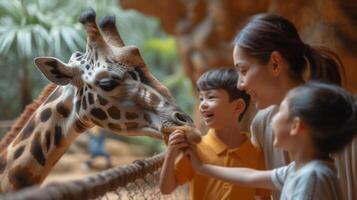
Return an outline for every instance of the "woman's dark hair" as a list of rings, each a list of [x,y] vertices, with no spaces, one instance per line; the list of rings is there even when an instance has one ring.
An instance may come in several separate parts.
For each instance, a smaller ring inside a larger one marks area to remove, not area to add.
[[[254,57],[264,65],[268,62],[273,51],[278,51],[288,63],[290,68],[290,75],[295,81],[304,82],[303,74],[307,70],[309,74],[308,80],[316,80],[341,85],[344,68],[342,63],[338,56],[335,53],[324,47],[313,47],[303,42],[299,36],[295,26],[288,20],[280,16],[272,14],[258,14],[246,25],[240,31],[234,40],[234,44],[241,48],[243,52],[250,56]]]
[[[220,68],[216,69],[210,70],[201,75],[196,84],[199,91],[203,91],[215,89],[223,89],[228,93],[230,101],[236,100],[240,98],[244,100],[246,106],[239,118],[239,122],[241,120],[249,105],[250,101],[250,96],[244,91],[237,89],[237,85],[238,75],[234,69],[232,68]]]
[[[290,118],[297,117],[301,118],[304,122],[308,124],[311,130],[311,136],[314,143],[321,155],[327,156],[331,153],[337,152],[350,142],[357,133],[357,103],[355,98],[345,90],[339,86],[317,82],[309,82],[303,86],[293,89],[288,93],[287,98],[289,108]]]

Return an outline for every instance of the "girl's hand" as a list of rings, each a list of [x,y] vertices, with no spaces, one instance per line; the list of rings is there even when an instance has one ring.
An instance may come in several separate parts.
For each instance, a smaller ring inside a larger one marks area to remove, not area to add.
[[[192,149],[193,148],[188,148],[185,152],[186,156],[190,159],[192,167],[197,171],[201,171],[203,165],[200,159],[198,158],[196,154]]]

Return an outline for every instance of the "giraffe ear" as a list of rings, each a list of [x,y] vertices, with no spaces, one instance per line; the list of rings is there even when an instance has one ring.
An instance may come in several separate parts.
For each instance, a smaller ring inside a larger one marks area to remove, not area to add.
[[[47,79],[54,83],[58,85],[66,85],[71,82],[74,78],[80,71],[78,68],[68,66],[57,58],[49,57],[38,57],[34,59],[34,62],[38,68],[44,75]]]

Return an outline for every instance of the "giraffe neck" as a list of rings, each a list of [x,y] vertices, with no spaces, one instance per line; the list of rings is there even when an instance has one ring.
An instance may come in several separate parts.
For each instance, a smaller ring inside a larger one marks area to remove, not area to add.
[[[75,105],[73,101],[75,94],[74,87],[57,87],[45,102],[39,107],[13,141],[0,156],[0,191],[9,191],[19,189],[27,186],[41,183],[46,177],[54,165],[65,152],[78,135],[88,128],[84,123],[80,121],[76,113]]]

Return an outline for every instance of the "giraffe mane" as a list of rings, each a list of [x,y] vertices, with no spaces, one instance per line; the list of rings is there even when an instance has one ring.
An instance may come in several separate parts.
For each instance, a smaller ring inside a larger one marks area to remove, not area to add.
[[[37,109],[47,98],[54,90],[57,86],[56,84],[50,83],[44,88],[40,94],[37,99],[34,100],[31,104],[27,105],[25,109],[18,119],[17,117],[15,122],[11,127],[10,131],[7,132],[4,137],[0,142],[0,152],[1,152],[11,143],[21,130],[32,115]]]

